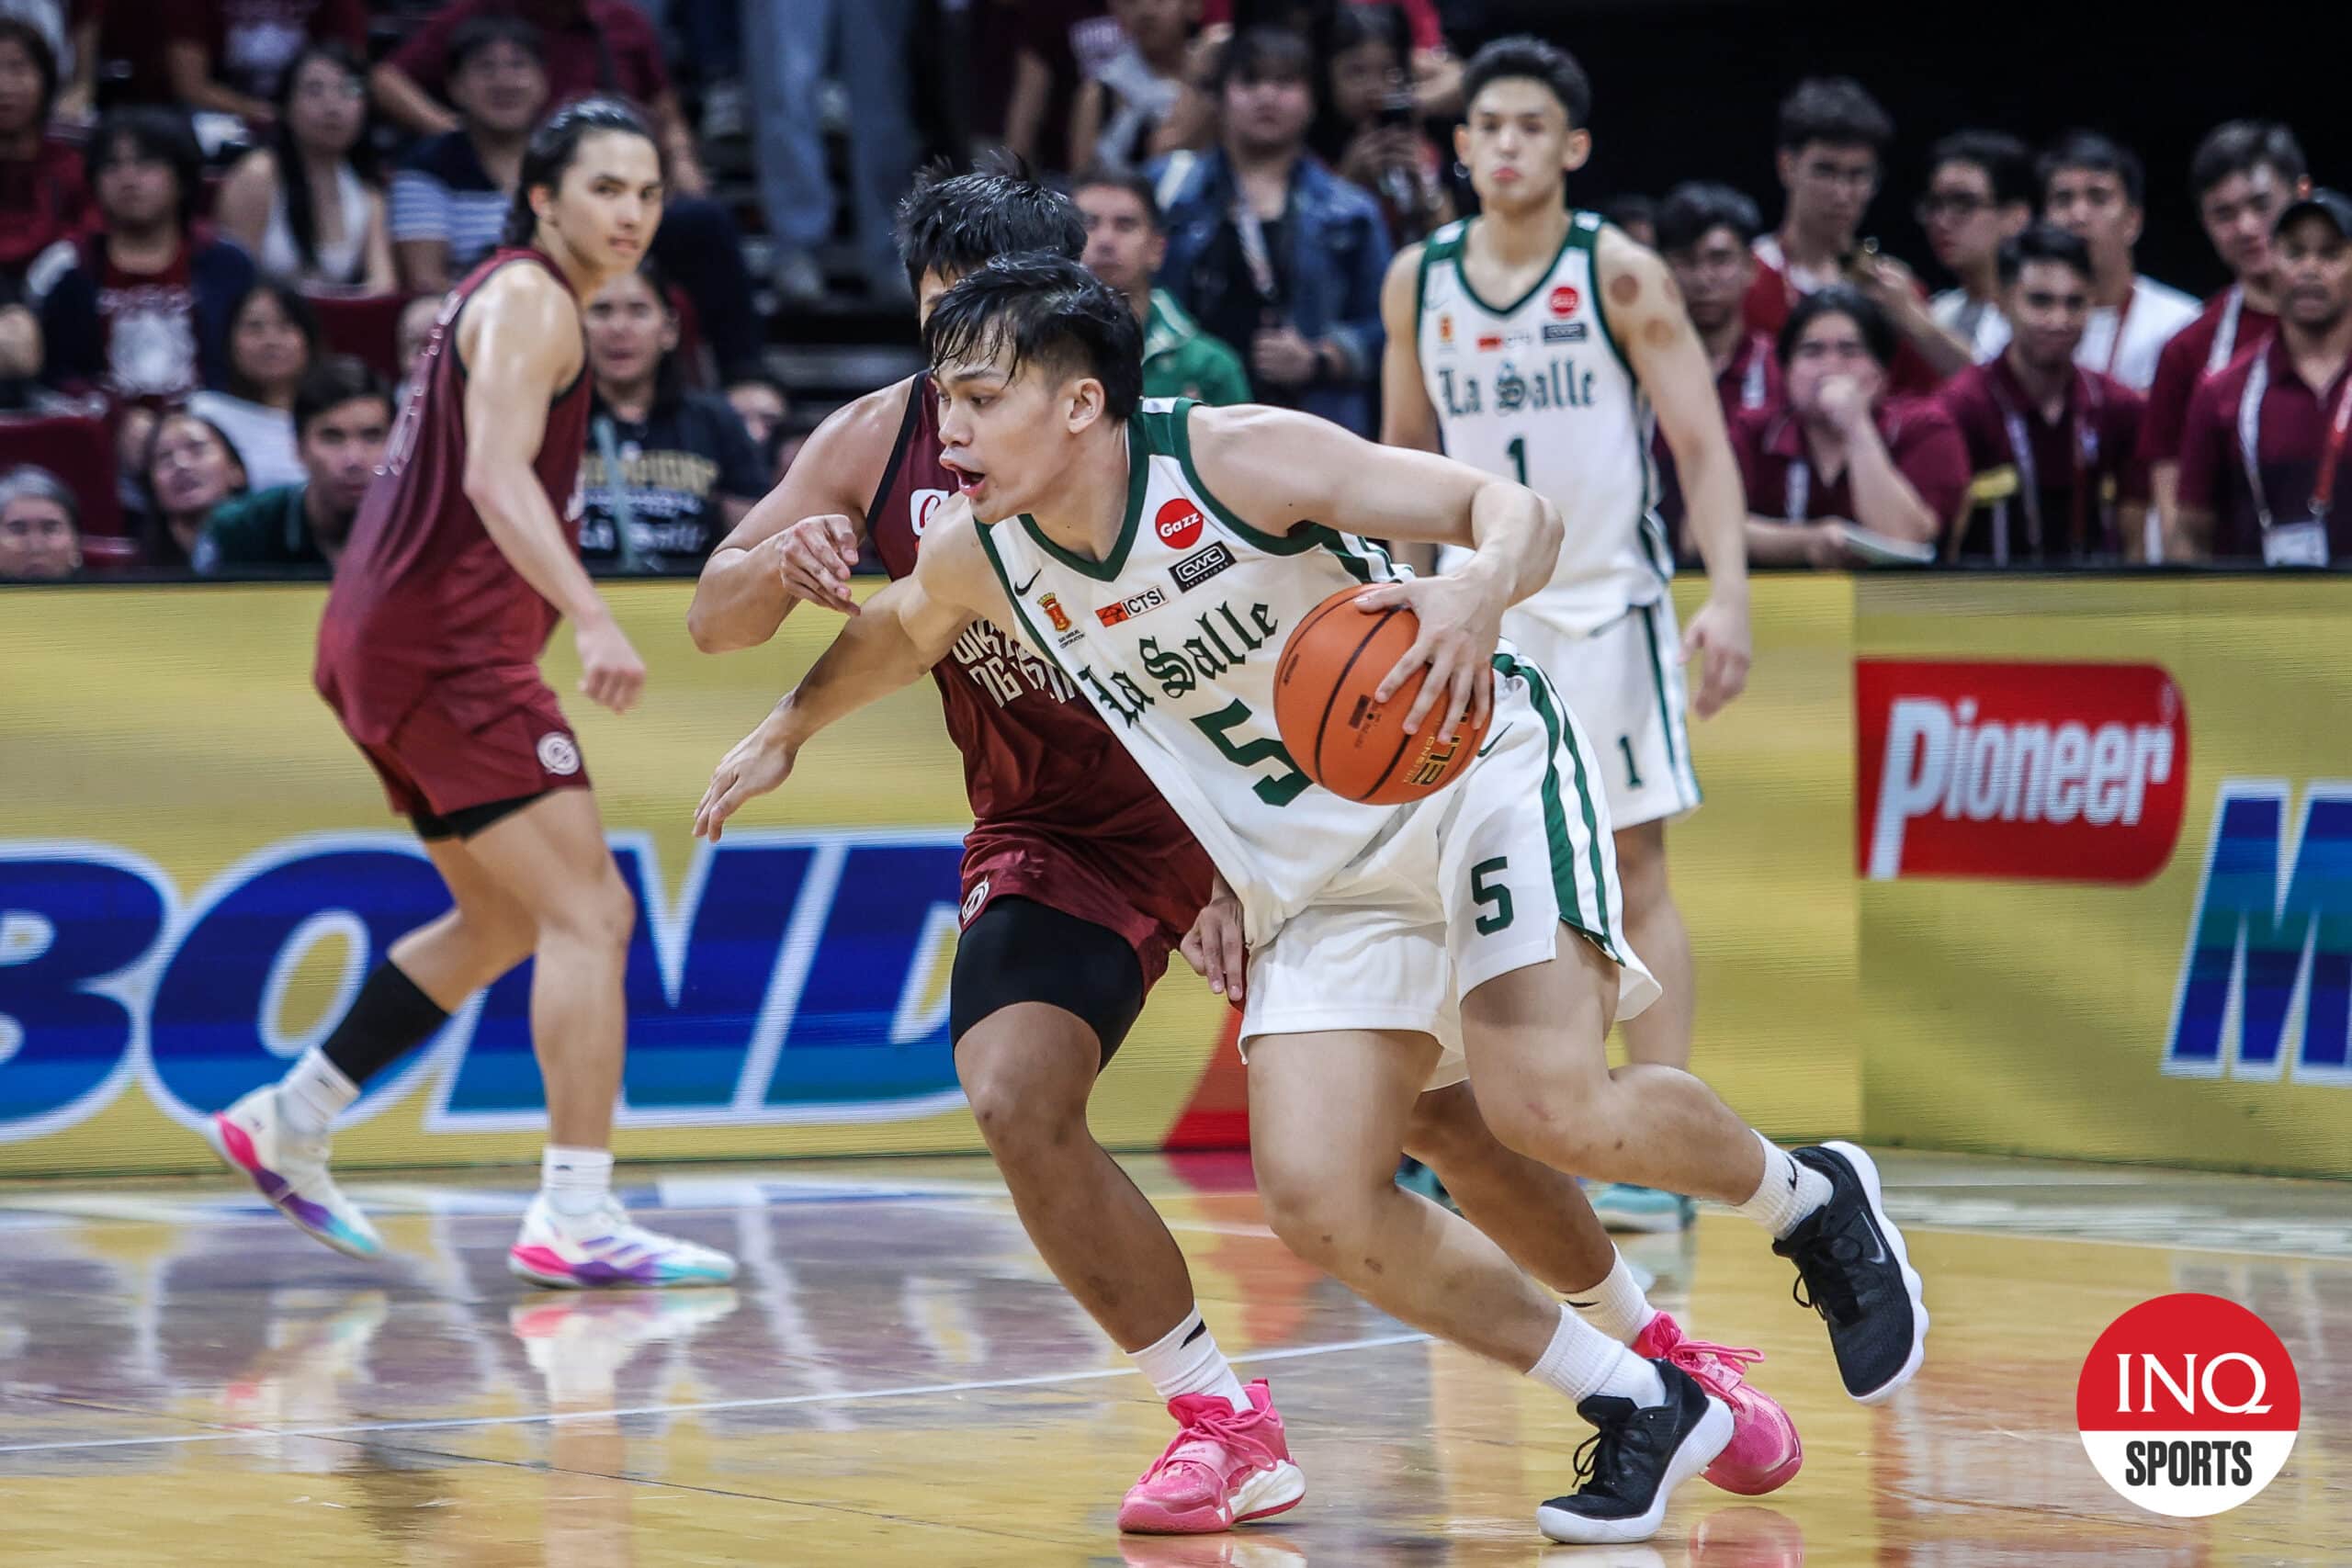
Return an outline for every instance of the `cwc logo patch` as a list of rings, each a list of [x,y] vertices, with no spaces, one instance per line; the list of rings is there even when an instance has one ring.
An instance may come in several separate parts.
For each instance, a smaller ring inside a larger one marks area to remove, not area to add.
[[[576,744],[571,736],[560,732],[551,732],[540,738],[537,744],[537,758],[545,772],[559,776],[568,776],[575,773],[581,769],[582,760]]]
[[[1550,322],[1544,324],[1542,331],[1543,340],[1548,344],[1581,342],[1587,338],[1587,325],[1581,321]]]
[[[1213,542],[1207,548],[1176,561],[1170,570],[1181,592],[1187,592],[1237,564],[1234,556],[1223,542]]]

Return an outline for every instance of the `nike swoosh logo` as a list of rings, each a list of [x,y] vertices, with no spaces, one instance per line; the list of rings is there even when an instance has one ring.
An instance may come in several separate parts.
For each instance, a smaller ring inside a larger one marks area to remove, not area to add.
[[[1565,1303],[1573,1309],[1581,1310],[1589,1310],[1598,1305],[1597,1300],[1592,1302],[1582,1302],[1570,1299],[1566,1299]]]
[[[1507,723],[1503,730],[1498,732],[1488,739],[1487,743],[1476,753],[1476,758],[1482,758],[1493,750],[1505,734],[1509,733],[1513,725]]]
[[[1020,585],[1014,590],[1016,596],[1024,597],[1030,590],[1037,581],[1042,574],[1042,568],[1034,573],[1027,582]]]
[[[1874,1218],[1866,1210],[1862,1215],[1871,1241],[1872,1254],[1867,1260],[1873,1264],[1883,1264],[1889,1260],[1889,1254]]]

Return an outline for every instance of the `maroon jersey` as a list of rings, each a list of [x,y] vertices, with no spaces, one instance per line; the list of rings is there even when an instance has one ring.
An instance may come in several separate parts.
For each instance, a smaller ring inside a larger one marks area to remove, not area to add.
[[[501,700],[491,685],[537,690],[537,662],[560,615],[502,554],[462,490],[467,453],[463,405],[466,372],[455,344],[458,321],[466,305],[497,269],[509,265],[540,265],[571,288],[550,259],[535,250],[499,248],[447,295],[380,469],[356,517],[322,618],[315,679],[356,739],[381,741],[435,685],[464,674],[485,705]],[[592,395],[583,355],[582,373],[551,403],[534,470],[576,549],[580,519],[577,489]]]
[[[1214,868],[1182,823],[1088,703],[1061,674],[999,628],[982,621],[970,627],[934,671],[951,738],[965,758],[967,792],[976,820],[966,852],[967,925],[991,897],[1017,892],[1128,936],[1145,963],[1147,983],[1155,978],[1168,945],[1180,939],[1207,898]],[[911,574],[923,529],[957,487],[955,476],[941,465],[935,403],[923,377],[906,382],[906,408],[893,452],[865,516],[869,541],[893,580]]]

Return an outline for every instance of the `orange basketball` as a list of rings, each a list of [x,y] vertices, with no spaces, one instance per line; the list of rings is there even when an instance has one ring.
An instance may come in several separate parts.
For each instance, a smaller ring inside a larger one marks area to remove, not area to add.
[[[1285,748],[1298,766],[1320,785],[1349,799],[1377,805],[1408,804],[1438,791],[1465,769],[1475,756],[1487,727],[1467,717],[1451,744],[1438,739],[1443,705],[1434,708],[1418,734],[1407,734],[1403,723],[1426,677],[1426,671],[1414,672],[1386,704],[1375,703],[1373,694],[1418,636],[1417,617],[1408,607],[1391,607],[1367,615],[1353,603],[1374,584],[1343,589],[1319,604],[1291,631],[1277,667],[1274,699],[1276,722]]]

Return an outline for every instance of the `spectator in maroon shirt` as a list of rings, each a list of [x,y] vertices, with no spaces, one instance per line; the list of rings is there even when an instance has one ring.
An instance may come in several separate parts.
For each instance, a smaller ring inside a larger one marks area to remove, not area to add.
[[[1848,532],[1852,526],[1905,546],[1933,547],[1960,510],[1968,484],[1967,452],[1950,417],[1933,400],[1888,397],[1889,369],[1898,342],[1892,326],[1871,299],[1851,286],[1834,283],[1805,296],[1794,305],[1775,343],[1787,387],[1781,409],[1743,412],[1731,429],[1751,513],[1747,530],[1750,560],[1761,563],[1836,567],[1864,563]]]
[[[1672,189],[1654,211],[1657,245],[1684,299],[1687,312],[1710,359],[1727,427],[1744,410],[1761,410],[1778,404],[1782,393],[1781,373],[1771,338],[1747,326],[1742,305],[1758,266],[1751,246],[1760,231],[1760,216],[1750,198],[1727,186],[1690,181]],[[1661,432],[1653,434],[1652,449],[1660,481],[1659,514],[1678,542],[1678,554],[1695,559],[1695,550],[1682,542],[1683,502],[1671,455]]]
[[[1776,335],[1799,299],[1833,282],[1852,285],[1872,299],[1900,334],[1894,368],[1895,385],[1904,391],[1930,391],[1941,377],[1912,340],[1940,340],[1947,336],[1928,311],[1924,292],[1908,268],[1857,236],[1879,184],[1884,153],[1894,134],[1892,120],[1872,96],[1849,77],[1806,79],[1780,106],[1775,164],[1787,197],[1781,227],[1755,243],[1759,264],[1745,306],[1751,328]]]
[[[96,51],[105,62],[100,69],[114,78],[110,90],[123,102],[172,106],[232,114],[265,129],[274,121],[273,100],[285,67],[306,42],[335,42],[364,58],[368,21],[363,0],[84,0],[83,21],[96,20]]]
[[[35,258],[58,241],[76,237],[89,226],[94,210],[78,151],[47,135],[46,129],[58,85],[57,59],[41,30],[18,17],[0,16],[0,276],[20,277]]]
[[[2316,567],[2352,560],[2352,522],[2340,503],[2343,455],[2352,414],[2352,197],[2322,188],[2284,209],[2273,235],[2279,324],[2266,344],[2243,354],[2219,375],[2208,378],[2191,399],[2182,442],[2177,529],[2167,543],[2168,557],[2261,561],[2277,567]]]
[[[1972,509],[1947,542],[1946,559],[1998,566],[2109,561],[2145,557],[2145,481],[2135,454],[2143,403],[2138,393],[2109,377],[2077,366],[2074,359],[2088,318],[2093,264],[2082,240],[2047,224],[2035,224],[2003,247],[1997,265],[2008,341],[1996,359],[1967,368],[1946,382],[1939,399],[1958,425],[1969,451]]]
[[[2168,536],[2173,528],[2181,443],[2188,404],[2199,384],[2276,329],[2277,303],[2271,231],[2283,207],[2309,192],[2311,183],[2302,149],[2290,129],[2276,122],[2237,119],[2209,132],[2191,160],[2189,185],[2209,239],[2235,281],[2206,302],[2199,316],[2167,343],[2158,357],[2138,455],[2149,465],[2152,493]]]

